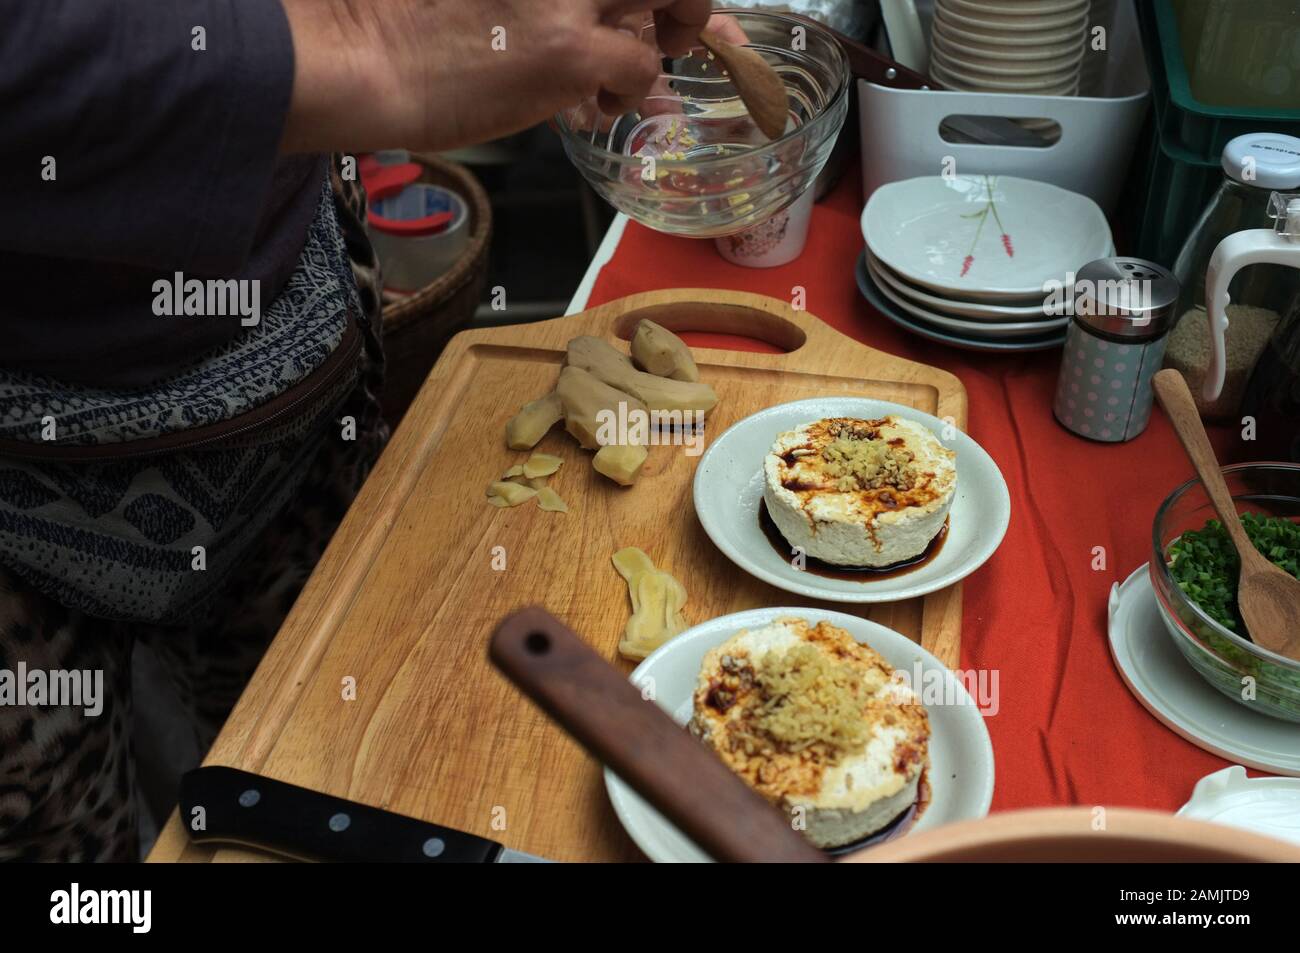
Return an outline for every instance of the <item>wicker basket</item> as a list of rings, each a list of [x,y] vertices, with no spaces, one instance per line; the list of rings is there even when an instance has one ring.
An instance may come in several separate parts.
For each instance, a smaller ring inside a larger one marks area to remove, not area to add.
[[[440,278],[410,295],[385,296],[382,313],[387,364],[383,398],[384,415],[393,427],[401,419],[449,339],[471,321],[480,300],[485,277],[493,218],[488,196],[473,174],[462,166],[431,155],[411,153],[411,161],[425,166],[420,180],[447,188],[462,196],[469,207],[471,238],[461,257]]]

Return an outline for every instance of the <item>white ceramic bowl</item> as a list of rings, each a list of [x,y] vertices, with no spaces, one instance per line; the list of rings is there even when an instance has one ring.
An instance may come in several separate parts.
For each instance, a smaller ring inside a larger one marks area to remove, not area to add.
[[[942,33],[945,37],[969,44],[987,44],[997,48],[1041,48],[1045,46],[1056,46],[1068,43],[1082,43],[1085,35],[1086,20],[1078,26],[1065,29],[1056,29],[1021,32],[981,28],[972,29],[948,23],[936,18],[932,30]]]
[[[949,68],[935,58],[930,64],[933,77],[948,86],[958,90],[1063,96],[1076,94],[1079,84],[1078,65],[1066,71],[1029,77],[997,77],[977,75]]]
[[[1081,33],[1086,29],[1087,17],[1087,7],[1055,14],[1031,15],[984,13],[978,15],[960,11],[951,6],[941,6],[936,9],[935,20],[973,31],[1009,31],[1017,33],[1040,33],[1052,31],[1077,31]]]
[[[994,17],[1057,16],[1065,14],[1076,14],[1089,8],[1090,0],[937,0],[936,7],[943,7],[959,14],[982,17]]]
[[[936,30],[932,33],[933,46],[942,48],[948,53],[971,63],[989,66],[1000,64],[1011,65],[1061,61],[1068,61],[1076,57],[1081,58],[1086,52],[1086,46],[1081,38],[1059,44],[1050,44],[1037,47],[1023,47],[1005,48],[994,42],[957,40],[945,32]]]
[[[975,76],[987,76],[991,78],[1034,78],[1057,74],[1077,75],[1085,52],[1082,47],[1072,55],[1055,58],[1023,61],[1008,61],[968,55],[948,48],[944,42],[936,37],[931,52],[932,60],[946,67],[969,73]]]

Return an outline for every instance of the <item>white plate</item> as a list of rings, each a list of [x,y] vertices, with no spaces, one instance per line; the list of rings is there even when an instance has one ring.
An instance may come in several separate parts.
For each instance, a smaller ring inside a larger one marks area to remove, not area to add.
[[[1232,766],[1203,777],[1195,786],[1192,797],[1177,813],[1181,816],[1237,827],[1300,844],[1300,779],[1272,777],[1249,778],[1242,766]]]
[[[867,249],[866,253],[870,272],[879,284],[881,279],[892,289],[908,300],[918,305],[945,315],[957,316],[981,322],[1014,322],[1042,320],[1052,316],[1044,315],[1042,296],[1030,306],[995,305],[934,296],[919,288],[909,285],[880,262]]]
[[[876,313],[912,334],[963,350],[1004,354],[1056,349],[1065,343],[1067,332],[1062,332],[1037,337],[996,340],[971,337],[941,329],[913,317],[894,305],[880,290],[867,268],[865,249],[856,262],[854,277],[861,295]]]
[[[1109,638],[1111,655],[1124,681],[1141,703],[1162,723],[1188,741],[1219,756],[1249,767],[1300,778],[1300,732],[1295,724],[1254,712],[1226,697],[1202,678],[1182,657],[1161,620],[1145,563],[1120,585],[1113,586],[1109,602]]]
[[[1009,522],[1010,502],[1007,486],[996,464],[972,438],[937,418],[908,406],[868,398],[823,396],[772,406],[741,420],[713,440],[697,466],[692,490],[696,512],[707,535],[730,560],[748,573],[779,588],[811,598],[838,602],[865,603],[900,601],[936,591],[963,579],[986,561],[999,546]],[[764,485],[763,460],[778,435],[802,424],[830,417],[878,418],[891,414],[915,421],[931,429],[945,446],[956,451],[957,484],[949,519],[948,537],[935,557],[909,573],[878,579],[850,580],[825,577],[796,568],[772,547],[758,520]]]
[[[631,673],[630,680],[644,689],[653,686],[655,702],[682,726],[690,720],[695,683],[705,653],[743,629],[760,627],[777,619],[792,616],[815,622],[824,620],[844,629],[859,641],[871,645],[892,667],[911,673],[920,665],[925,685],[942,683],[946,698],[960,700],[956,703],[932,704],[924,697],[931,724],[930,765],[927,774],[931,801],[911,830],[924,830],[959,820],[985,817],[993,794],[994,762],[991,742],[980,712],[958,678],[925,649],[899,633],[859,617],[832,611],[785,607],[755,609],[724,616],[693,627],[652,653]],[[655,862],[697,862],[710,860],[704,852],[608,769],[604,770],[606,786],[614,810],[636,845]]]
[[[891,182],[875,190],[863,209],[860,228],[873,255],[905,280],[949,296],[971,299],[1043,296],[1048,281],[1064,282],[1069,274],[1107,254],[1111,246],[1111,233],[1102,210],[1090,198],[1046,183],[1010,176],[936,175]],[[982,214],[993,198],[993,209],[982,221],[962,216]],[[1012,252],[1009,256],[1000,236],[1005,231],[1010,237]],[[961,274],[967,255],[974,256],[966,275]]]
[[[939,327],[974,337],[993,339],[1032,337],[1065,328],[1070,322],[1069,316],[1041,318],[1035,321],[1020,322],[967,320],[944,315],[920,306],[895,290],[889,277],[875,266],[868,253],[867,264],[868,271],[882,294],[897,306],[915,317]]]

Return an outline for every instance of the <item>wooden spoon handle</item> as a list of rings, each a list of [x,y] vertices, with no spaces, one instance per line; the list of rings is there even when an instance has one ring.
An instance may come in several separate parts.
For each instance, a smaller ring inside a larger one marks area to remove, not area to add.
[[[565,625],[539,608],[527,608],[504,619],[491,639],[488,653],[493,663],[529,698],[715,859],[730,862],[825,862],[828,858],[809,843],[765,801],[731,773],[721,761],[693,738]]]
[[[748,47],[736,45],[709,31],[702,31],[699,35],[700,42],[721,63],[728,73],[739,97],[759,130],[770,140],[779,139],[785,132],[789,118],[788,94],[783,82],[771,65],[759,54]]]
[[[1234,543],[1242,562],[1253,561],[1253,557],[1259,555],[1245,531],[1187,384],[1181,373],[1170,367],[1156,373],[1153,378],[1153,386],[1158,399],[1168,417],[1205,488],[1215,510]]]
[[[725,46],[729,42],[709,31],[705,30],[700,32],[698,38],[700,42],[705,48],[716,56],[720,56]]]

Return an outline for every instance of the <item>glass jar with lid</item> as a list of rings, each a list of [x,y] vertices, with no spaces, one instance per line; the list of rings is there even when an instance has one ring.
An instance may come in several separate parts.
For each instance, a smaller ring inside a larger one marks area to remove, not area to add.
[[[1294,269],[1266,263],[1256,264],[1237,273],[1228,291],[1231,299],[1225,368],[1227,377],[1217,400],[1202,397],[1210,354],[1209,326],[1206,311],[1206,275],[1213,252],[1227,236],[1243,230],[1273,228],[1269,205],[1272,193],[1300,191],[1300,138],[1270,132],[1236,137],[1226,145],[1222,156],[1223,182],[1185,242],[1172,269],[1182,288],[1176,311],[1176,323],[1169,340],[1165,364],[1183,372],[1204,416],[1214,420],[1235,417],[1254,363],[1300,291],[1300,278]]]

